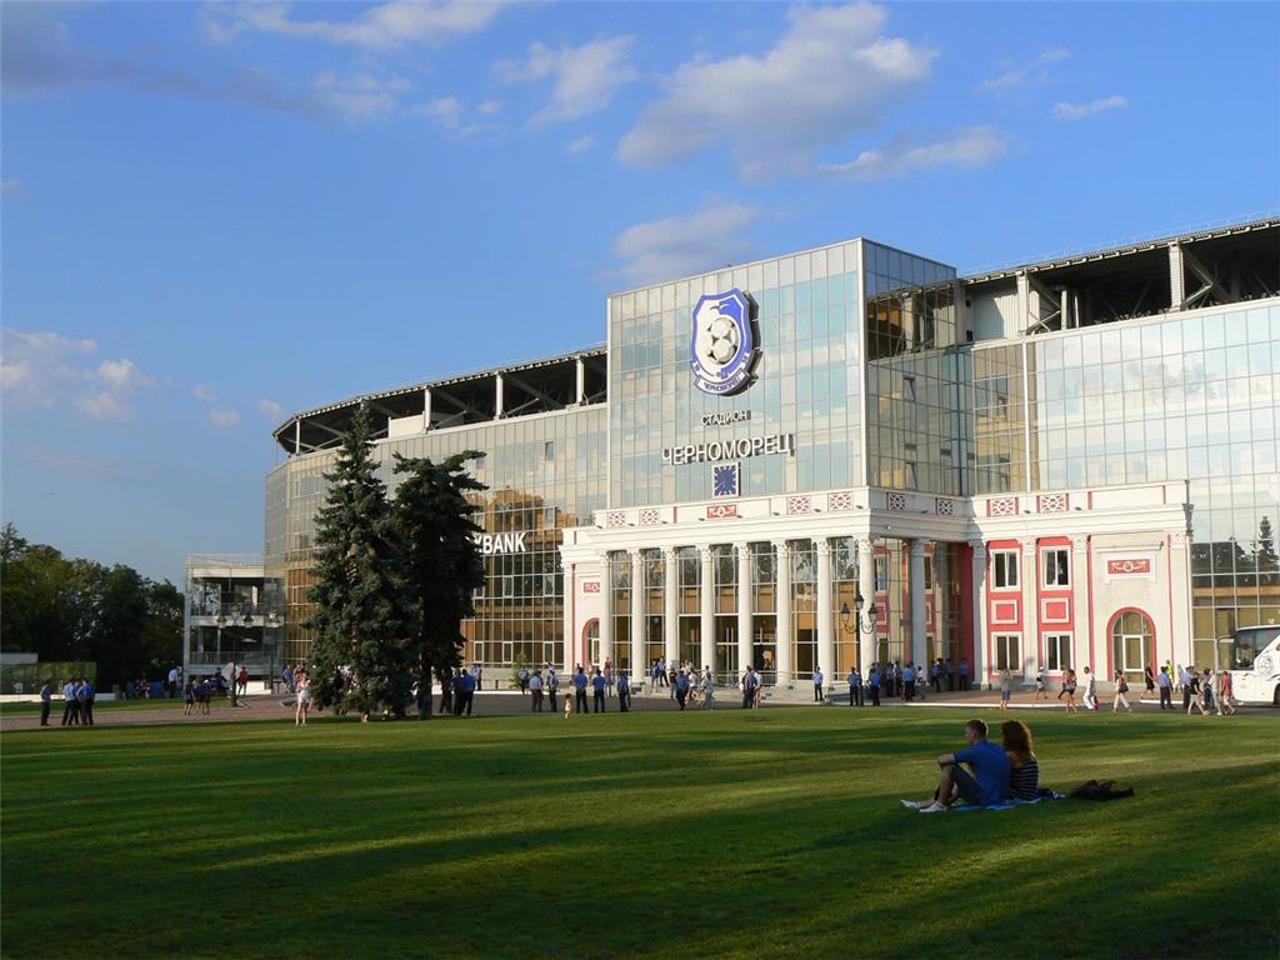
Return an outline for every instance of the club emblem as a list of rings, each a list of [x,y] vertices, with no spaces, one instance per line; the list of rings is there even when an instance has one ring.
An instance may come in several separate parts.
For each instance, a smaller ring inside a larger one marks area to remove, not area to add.
[[[751,301],[741,290],[734,289],[725,293],[702,296],[692,310],[691,368],[695,385],[705,392],[717,395],[727,395],[739,392],[750,384],[752,368],[759,353],[751,321]]]

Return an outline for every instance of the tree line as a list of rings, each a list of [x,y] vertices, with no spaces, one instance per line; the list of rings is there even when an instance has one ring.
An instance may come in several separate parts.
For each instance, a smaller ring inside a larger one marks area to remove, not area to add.
[[[389,497],[373,460],[370,410],[363,403],[357,410],[331,472],[325,475],[329,491],[316,519],[314,584],[307,594],[314,610],[306,625],[316,632],[311,651],[312,692],[319,704],[367,715],[380,708],[404,717],[416,685],[419,717],[431,716],[431,679],[446,680],[461,663],[461,621],[473,615],[472,592],[484,584],[484,568],[475,537],[482,529],[473,522],[468,496],[488,489],[466,472],[467,464],[482,455],[469,450],[439,461],[395,455],[394,473],[403,476],[394,497]]]
[[[0,531],[0,651],[36,653],[41,662],[89,661],[96,663],[99,689],[145,677],[161,677],[182,658],[183,593],[168,580],[154,581],[123,563],[108,566],[82,558],[68,558],[52,546],[27,542],[9,522]]]

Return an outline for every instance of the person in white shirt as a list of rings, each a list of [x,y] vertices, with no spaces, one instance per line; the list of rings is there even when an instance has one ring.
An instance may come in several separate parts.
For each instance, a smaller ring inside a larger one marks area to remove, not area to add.
[[[824,698],[823,690],[824,676],[819,666],[813,674],[814,694],[814,702],[823,702]]]
[[[1096,694],[1096,677],[1088,666],[1084,667],[1085,681],[1085,690],[1083,696],[1083,702],[1087,710],[1098,710]]]

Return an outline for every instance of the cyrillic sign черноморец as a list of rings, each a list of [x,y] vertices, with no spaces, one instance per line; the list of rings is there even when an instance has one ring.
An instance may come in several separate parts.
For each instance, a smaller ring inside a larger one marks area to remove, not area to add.
[[[754,437],[685,445],[662,449],[662,461],[664,465],[679,465],[691,463],[710,462],[753,456],[773,454],[794,454],[794,434],[780,434],[763,437]]]

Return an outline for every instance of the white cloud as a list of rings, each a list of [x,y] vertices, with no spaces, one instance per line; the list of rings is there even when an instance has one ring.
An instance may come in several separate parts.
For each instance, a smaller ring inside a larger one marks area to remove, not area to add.
[[[205,402],[213,403],[217,398],[217,394],[209,385],[199,384],[193,387],[192,393],[195,398]]]
[[[98,345],[91,339],[68,337],[55,332],[27,332],[4,328],[0,333],[0,384],[3,388],[6,407],[10,409],[51,408],[67,402],[89,416],[100,419],[126,419],[133,414],[126,400],[129,394],[154,385],[154,380],[148,376],[130,359],[110,360],[94,364]]]
[[[216,408],[210,411],[209,416],[210,422],[216,427],[220,429],[227,428],[237,425],[240,421],[240,415],[237,410],[229,408]]]
[[[566,146],[566,152],[573,154],[579,154],[590,150],[595,144],[595,135],[589,133],[572,141]]]
[[[688,275],[733,261],[740,262],[748,258],[752,245],[747,235],[761,215],[757,208],[737,202],[716,200],[691,213],[633,225],[622,232],[614,241],[613,251],[623,263],[614,273],[633,286],[654,280]]]
[[[907,175],[922,170],[950,167],[960,169],[974,169],[986,166],[1007,152],[1012,138],[991,126],[976,126],[956,131],[943,137],[925,142],[918,135],[895,138],[881,148],[862,151],[852,162],[822,165],[821,172],[833,178],[865,181],[880,180]]]
[[[0,363],[0,381],[7,405],[14,409],[33,407],[51,407],[70,391],[83,384],[89,375],[83,363],[97,351],[93,340],[70,338],[54,332],[29,333],[5,328],[0,333],[3,359]]]
[[[591,42],[578,47],[565,47],[556,51],[537,41],[530,46],[528,59],[520,62],[504,61],[498,64],[499,72],[507,82],[529,82],[552,78],[554,82],[549,103],[530,120],[534,126],[576,119],[604,109],[618,88],[634,80],[638,75],[628,58],[634,37],[620,36]]]
[[[476,108],[479,113],[486,116],[491,116],[497,113],[502,109],[503,105],[502,101],[493,99],[480,103]]]
[[[355,46],[371,50],[385,50],[411,43],[429,43],[484,30],[500,10],[502,4],[452,0],[441,2],[387,2],[366,9],[351,20],[330,20],[293,17],[291,3],[247,3],[219,4],[209,7],[204,18],[205,35],[214,42],[228,42],[242,33],[258,32],[293,38],[318,40],[337,45]],[[323,9],[322,5],[308,5],[307,10]]]
[[[98,368],[98,375],[107,385],[110,390],[117,392],[123,392],[142,387],[153,386],[155,382],[141,372],[129,358],[116,361],[104,361]]]
[[[394,112],[399,104],[399,95],[409,88],[408,82],[398,77],[383,79],[366,74],[341,77],[328,72],[316,78],[312,85],[312,91],[319,103],[350,123],[382,117]]]
[[[462,103],[455,97],[451,96],[437,99],[421,105],[415,111],[434,120],[447,129],[456,131],[460,126],[464,110]]]
[[[117,420],[126,420],[131,418],[133,411],[126,402],[117,395],[108,390],[104,390],[79,398],[75,402],[75,406],[88,416],[94,419]]]
[[[1119,95],[1115,95],[1098,99],[1085,104],[1074,104],[1067,102],[1058,102],[1053,109],[1054,116],[1061,119],[1078,120],[1099,113],[1110,110],[1127,108],[1129,104],[1126,97]]]
[[[1000,74],[981,83],[982,89],[996,93],[1005,93],[1046,82],[1052,77],[1052,64],[1062,62],[1071,56],[1070,50],[1063,48],[1054,48],[1044,52],[1031,61],[1007,68]]]
[[[883,7],[860,3],[846,6],[794,7],[789,11],[789,27],[772,48],[760,55],[740,55],[716,60],[703,56],[683,64],[665,81],[666,95],[645,107],[637,123],[619,142],[618,157],[632,165],[650,167],[677,161],[708,150],[729,148],[741,176],[755,180],[785,173],[812,173],[814,156],[821,147],[846,142],[850,136],[878,125],[887,107],[922,86],[928,80],[935,51],[881,34],[887,15]]]
[[[264,398],[257,401],[257,408],[265,417],[275,423],[279,422],[287,415],[287,410],[283,404],[271,399]]]

